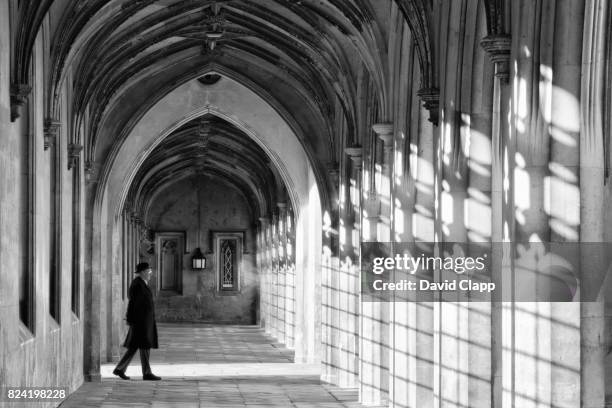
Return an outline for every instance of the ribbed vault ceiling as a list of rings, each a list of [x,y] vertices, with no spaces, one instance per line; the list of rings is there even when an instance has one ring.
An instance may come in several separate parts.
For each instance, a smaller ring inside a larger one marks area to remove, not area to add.
[[[31,58],[36,37],[43,27],[51,44],[50,55],[45,56],[46,85],[45,92],[46,119],[52,124],[68,112],[68,136],[71,142],[82,145],[86,168],[107,168],[113,163],[114,155],[137,122],[156,102],[185,82],[212,72],[220,72],[256,92],[285,117],[306,150],[318,175],[336,164],[344,146],[359,143],[367,131],[363,99],[367,99],[376,121],[391,121],[389,109],[394,92],[388,89],[391,59],[388,48],[390,35],[397,35],[397,25],[390,24],[393,3],[408,27],[419,59],[421,96],[433,122],[437,120],[437,94],[434,51],[431,39],[433,2],[424,0],[41,0],[18,2],[18,16],[11,79],[15,92],[22,94],[29,89]],[[500,31],[498,22],[503,20],[503,9],[497,0],[487,0],[485,6],[489,31],[494,34]],[[69,107],[62,103],[62,91],[67,84]]]
[[[139,169],[128,193],[129,207],[146,218],[151,202],[159,192],[177,181],[193,176],[207,176],[217,179],[241,192],[251,206],[251,213],[254,218],[268,214],[276,204],[279,197],[284,195],[282,182],[262,149],[247,135],[232,124],[211,115],[192,120],[170,134],[151,152]]]
[[[86,134],[91,135],[85,146],[87,159],[102,163],[111,150],[110,146],[126,134],[129,125],[153,103],[180,83],[204,73],[210,64],[221,66],[245,78],[283,103],[285,109],[296,121],[302,134],[309,134],[308,146],[324,163],[332,161],[335,149],[333,126],[339,115],[346,118],[350,130],[354,125],[356,75],[361,61],[371,69],[374,81],[382,84],[384,75],[383,64],[371,50],[376,50],[382,43],[371,4],[364,0],[339,0],[320,2],[277,0],[244,1],[168,0],[80,1],[54,2],[51,9],[55,23],[52,76],[55,87],[50,94],[51,110],[57,110],[59,85],[67,63],[74,69],[74,86],[72,108],[76,118],[75,129],[84,124]],[[112,129],[103,125],[112,116]]]

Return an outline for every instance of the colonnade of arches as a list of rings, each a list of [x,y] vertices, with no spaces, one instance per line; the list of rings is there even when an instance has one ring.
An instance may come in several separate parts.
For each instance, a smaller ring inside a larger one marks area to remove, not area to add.
[[[295,362],[321,363],[321,379],[343,387],[359,388],[362,404],[404,407],[430,406],[477,407],[602,407],[612,374],[607,280],[593,281],[607,266],[605,259],[578,258],[575,273],[584,287],[601,286],[593,298],[564,302],[426,302],[365,302],[361,296],[362,242],[426,242],[503,243],[490,279],[512,288],[515,274],[525,266],[518,255],[533,242],[610,242],[610,94],[609,5],[603,1],[396,0],[282,1],[185,1],[181,0],[28,2],[0,0],[0,189],[0,354],[0,383],[27,386],[60,384],[74,390],[85,380],[99,380],[100,365],[117,357],[125,328],[122,324],[131,265],[147,256],[141,245],[151,237],[156,203],[181,180],[214,180],[243,201],[248,225],[240,227],[245,260],[257,277],[256,323],[295,352]],[[184,232],[185,260],[208,240],[198,230]]]

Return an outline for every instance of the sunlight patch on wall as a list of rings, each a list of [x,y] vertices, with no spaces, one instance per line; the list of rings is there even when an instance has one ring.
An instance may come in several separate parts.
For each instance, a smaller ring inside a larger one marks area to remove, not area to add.
[[[515,214],[517,222],[522,225],[526,223],[524,212],[530,209],[531,203],[530,180],[529,174],[525,169],[525,161],[522,155],[518,151],[515,155],[515,162],[516,166],[514,170],[514,196]]]
[[[395,153],[394,163],[395,185],[401,186],[403,181],[404,176],[403,171],[403,156],[402,151],[398,150]]]

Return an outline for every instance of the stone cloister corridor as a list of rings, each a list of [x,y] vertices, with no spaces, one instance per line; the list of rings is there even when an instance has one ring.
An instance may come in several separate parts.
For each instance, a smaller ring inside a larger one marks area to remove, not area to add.
[[[62,406],[364,406],[410,408],[612,408],[612,135],[612,2],[597,0],[0,0],[0,407],[59,407],[61,399],[31,397],[35,389],[62,389],[67,398]],[[164,380],[155,383],[141,380],[136,356],[128,383],[111,375],[127,334],[126,311],[136,265],[144,261],[154,270],[149,284],[161,337],[160,349],[151,349],[152,364]]]
[[[337,407],[359,407],[357,389],[344,389],[323,383],[318,379],[320,367],[316,364],[293,364],[293,352],[264,334],[260,327],[249,325],[223,325],[175,323],[160,325],[160,348],[152,358],[151,363],[154,371],[162,376],[163,381],[156,383],[144,383],[137,381],[123,381],[111,375],[113,364],[107,364],[102,367],[102,383],[87,383],[81,387],[63,403],[61,407],[179,407],[183,408],[216,407],[310,407],[314,406]],[[134,364],[126,373],[135,379],[141,374]]]

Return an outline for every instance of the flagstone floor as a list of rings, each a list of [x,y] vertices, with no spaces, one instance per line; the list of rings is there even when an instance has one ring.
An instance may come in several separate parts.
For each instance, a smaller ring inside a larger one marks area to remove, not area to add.
[[[199,324],[158,324],[160,348],[151,352],[151,364],[153,372],[163,377],[161,382],[142,381],[138,353],[134,358],[127,373],[132,379],[127,381],[121,380],[111,374],[114,364],[104,364],[101,370],[102,383],[86,383],[61,404],[61,408],[82,407],[148,407],[161,408],[178,407],[185,408],[246,407],[250,408],[265,407],[359,407],[357,389],[341,389],[321,382],[318,375],[319,365],[293,364],[293,353],[269,337],[257,326],[222,326]]]

